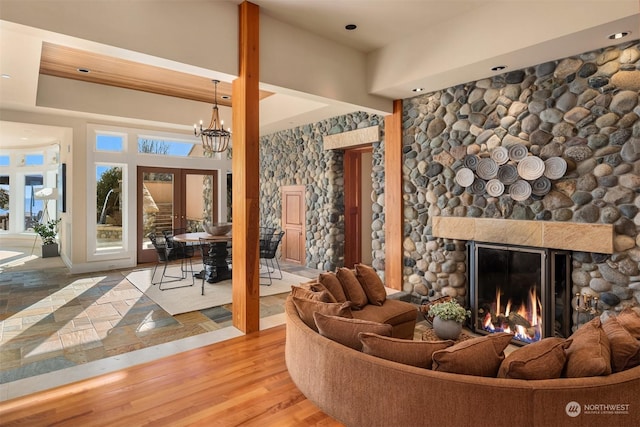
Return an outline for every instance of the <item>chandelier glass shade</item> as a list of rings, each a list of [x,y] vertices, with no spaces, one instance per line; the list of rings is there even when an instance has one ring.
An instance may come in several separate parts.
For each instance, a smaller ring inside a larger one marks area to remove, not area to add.
[[[217,101],[217,85],[220,80],[212,80],[215,86],[214,99],[214,105],[212,111],[211,121],[207,129],[203,129],[202,119],[200,122],[199,128],[194,123],[194,135],[201,137],[204,152],[210,154],[224,152],[228,147],[231,135],[231,131],[223,129],[223,121],[220,120],[219,115],[219,111]]]

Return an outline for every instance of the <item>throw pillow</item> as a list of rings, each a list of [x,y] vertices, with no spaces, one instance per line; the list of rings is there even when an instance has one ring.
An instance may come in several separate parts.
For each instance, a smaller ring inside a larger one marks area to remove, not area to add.
[[[356,277],[354,271],[350,269],[342,267],[337,270],[336,274],[343,288],[347,300],[352,302],[352,308],[359,309],[368,304],[368,298],[360,283]]]
[[[340,282],[335,273],[329,272],[325,273],[320,273],[318,280],[332,295],[336,301],[341,303],[347,301],[347,299]]]
[[[300,317],[307,326],[318,332],[318,328],[316,325],[314,318],[314,313],[319,312],[324,314],[352,318],[351,310],[346,303],[325,303],[308,299],[293,296],[291,297]]]
[[[608,375],[612,373],[611,364],[610,345],[606,334],[602,328],[599,317],[583,325],[569,337],[573,341],[567,350],[567,361],[565,365],[564,377],[586,377],[593,376]]]
[[[611,354],[611,363],[613,372],[619,372],[631,368],[640,364],[640,341],[635,338],[621,325],[616,317],[612,317],[602,324],[602,328],[606,334],[609,341]]]
[[[372,267],[362,264],[356,264],[355,266],[356,276],[366,294],[369,303],[373,305],[382,306],[386,298],[386,290],[382,281],[376,272]]]
[[[635,339],[640,339],[640,315],[630,307],[627,307],[621,312],[617,316],[618,321]]]
[[[549,337],[527,345],[516,350],[509,354],[501,364],[497,377],[502,378],[523,379],[527,380],[552,379],[561,377],[562,372],[566,361],[566,355],[565,350],[571,344],[571,340]]]
[[[444,349],[453,345],[454,341],[449,340],[443,341],[418,341],[395,338],[383,336],[372,333],[360,333],[359,338],[362,344],[362,351],[367,354],[404,364],[427,369],[431,369],[432,365],[432,356],[433,352]]]
[[[352,348],[359,351],[362,351],[362,344],[358,336],[361,332],[370,332],[385,336],[391,336],[392,332],[392,325],[356,319],[349,319],[341,317],[328,315],[318,312],[313,315],[320,334],[321,335],[341,344]]]
[[[432,370],[468,375],[488,377],[496,377],[500,366],[505,357],[504,350],[509,344],[514,335],[502,332],[500,333],[495,333],[482,337],[475,338],[461,342],[445,349],[434,352],[432,356],[433,362]]]
[[[306,289],[298,286],[292,285],[291,288],[291,295],[296,297],[309,299],[322,302],[329,303],[335,303],[335,300],[328,291],[322,291],[318,292],[310,289]]]

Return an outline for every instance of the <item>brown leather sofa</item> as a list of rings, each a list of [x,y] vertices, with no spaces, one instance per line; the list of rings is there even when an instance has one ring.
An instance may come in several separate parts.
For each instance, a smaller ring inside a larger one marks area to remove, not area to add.
[[[439,372],[406,365],[368,355],[340,344],[322,336],[306,325],[300,318],[290,297],[285,304],[286,324],[286,363],[292,379],[305,396],[326,413],[347,426],[411,427],[416,426],[525,426],[599,426],[603,425],[640,426],[640,366],[607,376],[542,380],[522,380],[479,377]]]

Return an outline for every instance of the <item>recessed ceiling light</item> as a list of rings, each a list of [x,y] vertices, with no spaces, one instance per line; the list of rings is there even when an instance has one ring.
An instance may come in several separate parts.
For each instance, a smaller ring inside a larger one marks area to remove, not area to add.
[[[351,31],[357,29],[357,25],[353,24],[349,24],[345,26],[345,29],[349,31]]]
[[[78,68],[77,71],[81,73],[90,73],[90,70],[85,68]]]
[[[419,88],[415,88],[411,90],[414,92],[421,92],[425,89],[423,88],[417,87]]]
[[[8,74],[1,74],[1,77],[6,79],[10,79],[12,77]]]
[[[507,68],[507,66],[503,65],[498,65],[500,66],[495,66],[491,68],[491,71],[499,71],[503,70]]]
[[[627,36],[632,32],[628,31],[622,31],[624,32],[620,32],[609,35],[608,38],[614,40],[620,39]]]

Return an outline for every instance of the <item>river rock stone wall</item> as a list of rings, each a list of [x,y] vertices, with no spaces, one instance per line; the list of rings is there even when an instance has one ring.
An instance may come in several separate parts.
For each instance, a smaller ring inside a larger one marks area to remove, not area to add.
[[[601,310],[619,310],[640,302],[640,113],[640,45],[638,40],[508,73],[405,100],[403,104],[404,196],[404,289],[417,297],[435,298],[448,294],[465,301],[468,293],[466,256],[464,242],[435,238],[431,232],[431,218],[438,215],[495,218],[497,227],[501,218],[614,224],[615,230],[615,254],[573,253],[573,292],[599,296]],[[492,149],[500,146],[507,147],[521,143],[534,155],[546,159],[556,156],[564,158],[568,165],[565,176],[553,182],[551,191],[542,197],[533,195],[521,202],[514,201],[507,193],[497,198],[484,194],[472,194],[456,183],[454,178],[466,154],[489,156]]]
[[[265,136],[260,138],[260,224],[281,227],[282,204],[281,195],[281,187],[287,185],[304,185],[306,189],[306,260],[305,265],[310,268],[332,271],[344,265],[344,193],[343,150],[323,150],[323,136],[331,135],[376,125],[384,126],[384,121],[381,117],[362,112],[357,112]],[[375,206],[372,200],[373,210],[372,227],[377,227],[373,239],[374,257],[382,257],[375,264],[384,266],[383,227],[384,220],[381,206]],[[373,161],[374,194],[384,190],[384,172],[381,167],[383,160],[382,150],[383,142],[374,144]],[[373,195],[374,200],[379,200],[377,196]]]

